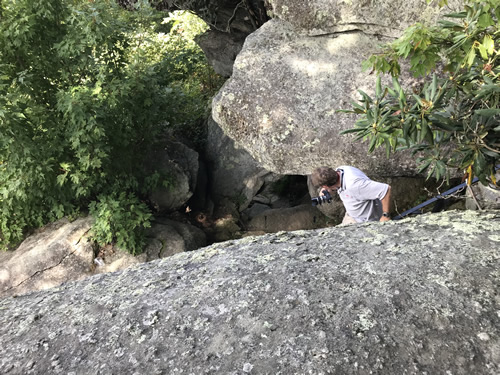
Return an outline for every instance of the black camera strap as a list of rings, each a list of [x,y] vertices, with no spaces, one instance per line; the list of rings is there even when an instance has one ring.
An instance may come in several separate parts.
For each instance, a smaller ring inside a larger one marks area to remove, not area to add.
[[[344,174],[344,170],[340,168],[337,168],[336,171],[340,173],[340,182],[341,182],[340,186],[340,190],[344,190],[345,189]]]

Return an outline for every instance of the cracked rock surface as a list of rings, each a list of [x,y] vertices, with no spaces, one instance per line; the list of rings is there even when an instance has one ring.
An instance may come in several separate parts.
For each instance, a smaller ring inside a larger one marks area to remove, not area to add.
[[[276,16],[291,23],[298,30],[311,36],[354,30],[361,30],[366,33],[395,37],[399,37],[402,31],[416,22],[435,23],[440,15],[459,10],[464,1],[458,0],[449,0],[446,7],[440,8],[436,2],[428,2],[417,0],[396,1],[392,0],[352,0],[348,1],[328,0],[270,0]]]
[[[91,267],[94,256],[92,245],[88,242],[86,236],[91,228],[91,218],[81,218],[71,222],[65,218],[47,226],[23,242],[15,252],[6,255],[0,264],[0,296],[5,296],[23,293],[36,289],[46,289],[70,280],[85,278],[93,274]]]
[[[235,62],[232,75],[213,100],[212,113],[214,119],[229,137],[242,147],[264,168],[278,174],[309,175],[315,167],[323,165],[353,165],[376,176],[413,176],[415,163],[410,153],[400,152],[387,159],[384,150],[378,149],[372,154],[367,154],[366,144],[354,142],[353,137],[340,135],[340,131],[352,128],[356,119],[353,115],[336,112],[336,110],[349,108],[351,102],[357,98],[357,88],[369,93],[375,85],[376,76],[362,71],[361,63],[373,53],[376,45],[388,40],[365,34],[359,31],[339,34],[310,37],[299,34],[289,23],[279,19],[273,19],[249,36]]]
[[[206,237],[202,230],[191,225],[159,217],[146,232],[147,244],[144,252],[137,256],[131,254],[114,246],[104,246],[96,259],[95,249],[90,240],[89,235],[92,221],[92,217],[84,217],[71,222],[65,218],[42,228],[22,242],[16,250],[11,252],[0,253],[0,298],[21,294],[36,290],[43,290],[59,285],[64,282],[83,279],[98,273],[111,272],[124,269],[134,264],[166,257],[180,252],[194,250],[206,245]]]
[[[362,63],[372,55],[381,52],[380,46],[402,35],[404,29],[417,22],[434,24],[439,13],[449,13],[459,8],[460,0],[450,0],[448,6],[440,10],[436,2],[383,0],[374,1],[362,0],[343,1],[331,0],[270,0],[275,17],[247,37],[241,51],[236,58],[231,76],[213,100],[212,113],[214,119],[229,137],[246,150],[264,169],[278,174],[295,175],[309,175],[315,167],[323,165],[333,166],[353,165],[376,177],[413,176],[417,174],[413,156],[408,152],[395,154],[389,160],[381,148],[371,154],[367,154],[367,145],[356,141],[354,135],[340,135],[341,131],[353,128],[357,116],[336,111],[351,108],[351,103],[361,98],[358,89],[373,96],[377,74],[362,71]],[[408,89],[418,82],[407,74],[404,65],[400,83]],[[390,78],[386,76],[383,85],[392,85]]]
[[[99,275],[48,290],[0,300],[0,374],[121,374],[459,374],[498,374],[500,370],[500,299],[497,294],[500,283],[500,211],[449,211],[405,220],[307,231],[283,232],[217,244],[198,250],[135,266],[120,272]]]

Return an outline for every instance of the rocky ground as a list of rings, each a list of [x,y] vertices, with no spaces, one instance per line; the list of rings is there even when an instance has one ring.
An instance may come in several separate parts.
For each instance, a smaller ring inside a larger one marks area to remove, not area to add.
[[[0,374],[69,373],[103,374],[114,373],[187,374],[442,374],[497,374],[500,370],[500,336],[498,286],[500,282],[500,215],[498,211],[448,211],[399,221],[271,234],[215,244],[202,249],[131,267],[124,271],[99,275],[44,291],[0,300]]]

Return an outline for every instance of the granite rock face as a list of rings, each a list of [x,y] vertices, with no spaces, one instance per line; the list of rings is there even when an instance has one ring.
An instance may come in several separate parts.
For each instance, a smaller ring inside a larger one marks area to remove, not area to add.
[[[248,37],[233,66],[233,74],[213,100],[213,118],[235,142],[245,148],[264,168],[277,174],[306,175],[319,165],[353,165],[375,176],[412,176],[417,175],[414,158],[410,153],[399,153],[387,160],[383,150],[368,155],[368,146],[354,140],[354,135],[340,135],[341,131],[352,128],[357,117],[335,111],[351,108],[350,103],[359,99],[358,88],[372,95],[375,85],[376,75],[362,71],[361,65],[371,54],[379,52],[378,46],[400,36],[406,26],[419,21],[434,22],[438,13],[435,4],[426,5],[424,1],[399,2],[394,0],[374,1],[306,1],[300,0],[292,1],[272,0],[273,11],[277,17],[267,22]],[[405,73],[401,78],[402,85],[409,88],[418,83]],[[455,7],[447,7],[442,12],[451,12]]]
[[[215,204],[219,204],[226,198],[238,203],[238,210],[243,210],[247,208],[253,198],[266,181],[277,179],[274,175],[263,168],[257,163],[245,149],[235,144],[233,140],[227,136],[213,119],[209,117],[208,124],[207,153],[206,157],[210,165],[211,176],[210,177],[210,191],[213,193],[211,197]]]
[[[361,70],[361,64],[374,50],[374,46],[383,40],[359,32],[313,37],[298,34],[288,22],[274,18],[247,38],[244,47],[236,59],[232,75],[213,100],[213,117],[226,134],[247,150],[262,167],[278,174],[307,175],[316,167],[322,165],[354,165],[363,170],[371,171],[375,174],[387,176],[410,175],[414,172],[415,161],[408,154],[399,153],[387,160],[384,151],[367,154],[367,145],[354,141],[354,136],[340,136],[341,131],[353,127],[355,116],[336,112],[337,109],[348,108],[352,100],[357,97],[357,88],[369,92],[375,83],[375,77]]]
[[[34,290],[47,289],[71,280],[76,280],[91,276],[93,272],[94,249],[88,239],[88,235],[93,221],[90,217],[84,217],[71,222],[65,218],[46,226],[23,241],[14,252],[5,252],[0,265],[0,297],[28,292]]]
[[[90,239],[91,226],[93,221],[92,217],[84,217],[71,222],[65,218],[41,228],[38,232],[26,238],[15,251],[0,253],[0,298],[34,291],[47,289],[68,281],[79,280],[99,273],[110,272],[124,269],[134,264],[150,261],[170,256],[177,253],[194,250],[207,245],[205,233],[200,229],[190,224],[178,222],[164,218],[157,218],[146,232],[147,242],[144,252],[136,256],[120,249],[115,245],[108,245],[99,249]]]
[[[203,249],[132,267],[120,272],[95,276],[79,282],[71,282],[50,290],[0,300],[0,374],[80,373],[91,374],[378,374],[498,374],[500,370],[500,332],[498,287],[500,282],[500,212],[454,211],[388,223],[374,223],[309,231],[283,232],[212,245]]]
[[[311,0],[307,1],[299,0],[271,0],[274,14],[279,18],[288,21],[298,30],[311,36],[335,33],[347,31],[356,31],[360,30],[366,33],[395,37],[399,37],[402,31],[417,21],[435,23],[439,15],[450,12],[458,7],[463,2],[458,0],[449,0],[446,8],[440,8],[436,2],[427,2],[419,0],[396,1],[392,0],[379,0],[375,1],[359,0],[342,1],[334,0]]]

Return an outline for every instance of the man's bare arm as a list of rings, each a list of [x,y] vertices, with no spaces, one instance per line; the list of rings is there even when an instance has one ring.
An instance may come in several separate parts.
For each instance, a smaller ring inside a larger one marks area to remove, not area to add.
[[[382,205],[382,209],[384,213],[388,213],[390,212],[391,194],[391,187],[389,186],[387,191],[385,195],[381,200]],[[380,221],[389,221],[391,217],[387,216],[381,216]]]

